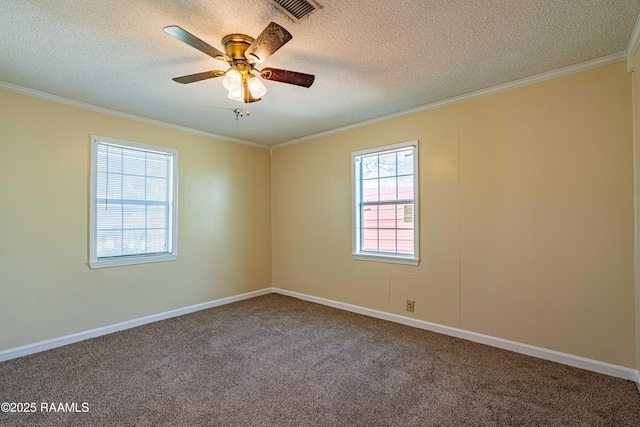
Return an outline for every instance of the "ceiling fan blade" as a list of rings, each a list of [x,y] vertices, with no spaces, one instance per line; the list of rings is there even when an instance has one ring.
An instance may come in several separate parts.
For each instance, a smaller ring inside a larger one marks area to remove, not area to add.
[[[191,46],[216,59],[225,60],[226,56],[224,53],[205,42],[194,36],[185,30],[178,26],[166,26],[162,31],[181,41]]]
[[[225,72],[220,70],[213,70],[215,71],[210,71],[178,77],[171,79],[179,83],[186,84],[217,77],[223,76]]]
[[[273,22],[271,22],[254,41],[245,52],[246,58],[252,60],[257,63],[261,63],[265,60],[286,43],[292,39],[292,35],[285,29],[281,26]]]
[[[271,68],[264,68],[260,73],[263,78],[267,80],[271,80],[305,87],[309,87],[313,84],[315,77],[314,75],[291,71]]]

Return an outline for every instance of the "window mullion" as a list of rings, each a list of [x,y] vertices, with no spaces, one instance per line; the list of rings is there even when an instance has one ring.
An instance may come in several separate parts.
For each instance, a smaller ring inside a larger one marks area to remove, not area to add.
[[[124,154],[122,149],[120,149],[120,169],[121,173],[120,186],[120,198],[122,199],[124,195]],[[124,223],[125,214],[124,209],[124,204],[121,204],[120,208],[121,210],[121,249],[120,253],[124,255],[124,244],[125,240]]]
[[[376,251],[380,253],[380,204],[376,208],[376,243],[377,241]],[[376,178],[377,184],[377,197],[376,199],[379,204],[380,200],[380,156],[376,154],[377,174]]]
[[[398,253],[398,202],[394,207],[394,224],[395,246],[395,253]],[[399,198],[399,191],[398,186],[399,188],[398,175],[398,153],[396,150],[395,155],[395,196],[396,202]]]
[[[359,228],[358,232],[359,244],[359,250],[364,250],[364,229],[365,231],[364,222],[364,199],[363,195],[364,191],[363,184],[363,162],[360,158],[359,165],[359,190],[358,194],[359,210],[360,215],[358,223]]]
[[[168,181],[165,190],[165,217],[168,219],[165,222],[165,229],[164,244],[165,250],[169,250],[170,244],[171,243],[170,236],[170,227],[172,227],[172,213],[176,208],[176,206],[171,206],[170,200],[172,200],[171,195],[173,190],[169,185]],[[165,177],[172,177],[172,171],[171,167],[172,167],[173,158],[172,157],[168,159],[170,161],[165,161]],[[172,238],[176,238],[173,235]]]
[[[384,205],[403,204],[407,204],[414,203],[414,199],[403,199],[401,200],[380,201],[378,202],[363,202],[362,204],[363,206]]]
[[[147,193],[148,179],[148,154],[146,151],[144,154],[144,201],[146,202],[148,199]],[[145,202],[144,217],[144,252],[147,253],[149,252],[148,247],[148,235],[147,212],[147,206]]]

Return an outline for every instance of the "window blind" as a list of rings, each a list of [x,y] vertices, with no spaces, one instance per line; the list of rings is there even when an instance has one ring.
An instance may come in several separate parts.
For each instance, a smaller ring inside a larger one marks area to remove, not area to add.
[[[172,248],[173,188],[173,164],[174,158],[171,154],[104,143],[98,143],[96,165],[96,255],[97,259],[126,256],[171,253]]]

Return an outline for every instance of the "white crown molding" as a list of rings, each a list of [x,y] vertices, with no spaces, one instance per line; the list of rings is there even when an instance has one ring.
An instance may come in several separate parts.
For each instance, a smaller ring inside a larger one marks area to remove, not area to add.
[[[276,144],[270,147],[272,150],[299,143],[359,128],[394,119],[470,100],[545,81],[622,61],[627,59],[627,52],[619,52],[614,54],[588,61],[507,83],[447,99],[428,104],[418,107],[394,113],[314,134]]]
[[[272,288],[273,292],[283,295],[367,316],[389,321],[483,344],[563,364],[635,382],[640,393],[640,372],[634,369],[560,352],[553,350],[521,343],[478,333],[390,313],[304,294],[277,288]]]
[[[398,118],[470,100],[556,78],[625,60],[629,71],[630,61],[632,65],[633,55],[640,42],[640,14],[626,51],[610,55],[515,81],[417,107],[382,116],[322,132],[309,135],[269,146],[213,133],[118,111],[15,85],[0,81],[0,88],[38,98],[105,114],[191,133],[226,141],[270,150],[270,155],[275,149],[355,129]]]
[[[628,42],[626,51],[627,61],[627,72],[633,72],[633,58],[637,50],[640,43],[640,13],[637,18],[632,32]]]
[[[75,107],[100,113],[144,123],[155,125],[189,133],[200,135],[224,141],[246,145],[269,150],[269,146],[213,133],[174,124],[158,120],[152,119],[99,106],[84,102],[74,100],[60,96],[39,91],[0,81],[0,88],[9,91],[41,99]]]
[[[202,310],[272,293],[272,288],[265,288],[260,290],[220,299],[190,306],[123,322],[48,340],[43,341],[11,349],[0,351],[0,362],[52,349],[96,337],[132,328],[154,322],[191,313]]]

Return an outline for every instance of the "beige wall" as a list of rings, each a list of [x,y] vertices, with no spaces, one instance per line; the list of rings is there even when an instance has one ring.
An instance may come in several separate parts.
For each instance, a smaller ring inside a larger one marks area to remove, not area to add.
[[[97,113],[0,90],[0,318],[0,351],[194,304],[273,286],[474,331],[621,365],[640,368],[640,283],[637,279],[634,308],[632,112],[631,79],[622,62],[546,82],[277,149],[270,160],[268,151]],[[179,260],[171,262],[94,270],[87,269],[89,135],[95,134],[179,149]],[[357,261],[351,259],[351,211],[350,156],[351,151],[415,139],[420,140],[421,265],[416,266]],[[633,102],[640,105],[639,74],[634,73]],[[404,312],[405,299],[416,299],[416,313]],[[633,122],[640,127],[640,109],[636,109]],[[633,143],[640,146],[637,132]]]
[[[403,315],[629,367],[635,367],[634,237],[631,79],[622,61],[611,65],[469,101],[273,150],[272,164],[273,248],[273,286],[285,289]],[[415,139],[420,140],[420,266],[356,261],[351,258],[351,210],[350,155],[351,151]],[[415,314],[404,311],[406,298],[416,300]]]
[[[44,340],[263,288],[271,286],[270,158],[268,150],[231,143],[93,112],[0,90],[0,298],[0,351]],[[90,138],[93,134],[179,149],[179,256],[178,261],[92,270],[86,266],[88,258],[88,194]]]
[[[634,189],[635,207],[635,225],[636,223],[635,244],[636,251],[635,260],[635,297],[636,319],[636,369],[640,370],[640,232],[638,231],[640,228],[640,49],[637,49],[633,58],[632,86],[633,90],[633,134],[634,156],[634,168],[635,172],[634,181],[635,185]]]

